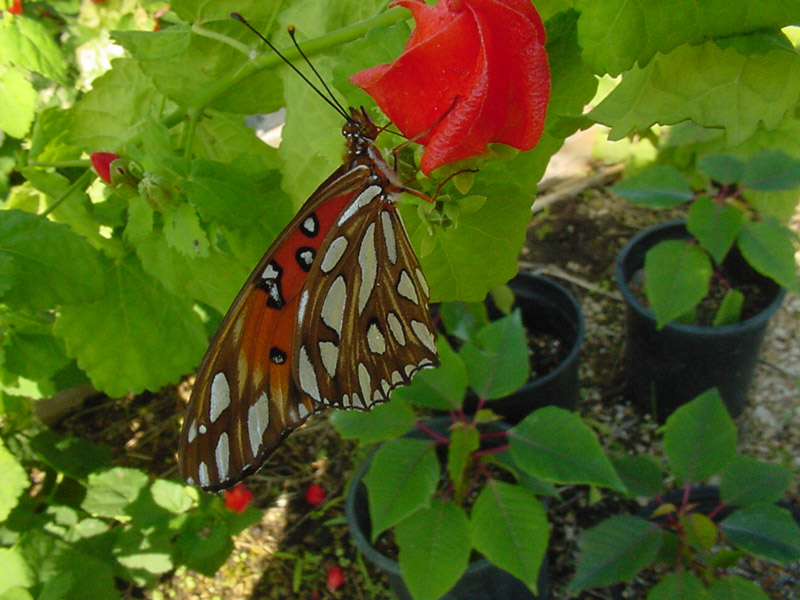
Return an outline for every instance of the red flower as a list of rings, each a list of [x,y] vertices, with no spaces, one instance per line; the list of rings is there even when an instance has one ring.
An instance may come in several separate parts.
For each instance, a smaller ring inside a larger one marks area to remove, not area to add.
[[[311,483],[308,487],[305,494],[305,499],[308,504],[315,507],[320,505],[324,502],[326,494],[324,488],[320,485],[316,483]]]
[[[21,0],[13,0],[12,5],[6,10],[12,14],[19,15],[23,13],[23,5]]]
[[[339,565],[330,566],[327,572],[326,581],[327,586],[330,591],[334,591],[340,587],[344,582],[345,579],[343,570]]]
[[[241,514],[245,511],[249,504],[253,499],[253,494],[244,483],[239,483],[231,490],[224,490],[224,500],[226,508],[227,508]]]
[[[90,155],[90,159],[93,166],[98,175],[107,183],[111,183],[110,166],[113,161],[119,159],[120,157],[114,153],[100,152],[95,152]]]
[[[423,0],[394,0],[389,6],[402,5],[412,12],[417,24],[402,55],[389,65],[379,65],[356,74],[350,79],[373,97],[383,111],[406,136],[426,146],[421,163],[421,170],[427,174],[437,167],[483,153],[489,142],[500,142],[525,151],[532,148],[541,136],[550,89],[550,77],[544,45],[545,33],[541,19],[529,0],[440,0],[435,7],[427,6]]]

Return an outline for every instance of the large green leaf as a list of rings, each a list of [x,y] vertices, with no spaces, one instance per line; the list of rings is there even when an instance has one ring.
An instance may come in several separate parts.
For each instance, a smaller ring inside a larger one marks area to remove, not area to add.
[[[545,407],[532,413],[508,432],[511,453],[518,466],[532,475],[550,481],[561,483],[578,483],[603,486],[624,492],[625,488],[591,429],[575,413],[556,407]]]
[[[673,472],[684,483],[696,483],[704,480],[726,467],[733,458],[736,448],[736,428],[716,388],[705,392],[690,402],[680,407],[669,416],[665,424],[664,447]]]
[[[755,3],[732,3],[726,0],[690,0],[677,4],[669,0],[651,0],[647,2],[576,0],[576,6],[581,12],[579,34],[585,60],[593,67],[596,73],[617,75],[638,63],[644,66],[656,52],[664,53],[684,44],[696,44],[715,37],[724,37],[765,29],[775,29],[795,23],[800,19],[800,7],[792,0],[771,0]]]
[[[395,530],[399,551],[399,562],[403,578],[414,600],[436,600],[454,586],[467,567],[471,548],[470,530],[469,521],[463,508],[450,501],[435,499],[429,508],[420,508],[396,526]]]
[[[33,569],[26,564],[20,550],[16,546],[11,548],[0,548],[0,563],[4,566],[0,573],[0,595],[11,594],[10,590],[30,586],[33,582]],[[16,600],[14,596],[10,596],[10,600]]]
[[[345,439],[357,439],[361,445],[370,444],[398,437],[410,429],[415,420],[415,414],[412,408],[403,400],[393,397],[391,401],[377,406],[367,412],[351,410],[334,410],[331,414],[331,421],[338,431],[340,436]]]
[[[475,548],[494,564],[521,580],[533,591],[537,590],[539,571],[548,545],[549,529],[545,510],[534,494],[524,488],[495,480],[489,480],[475,502],[471,516],[472,532]]]
[[[454,352],[444,335],[437,338],[437,346],[440,363],[439,367],[433,370],[427,369],[416,373],[410,386],[396,388],[392,393],[392,399],[396,398],[429,408],[441,410],[457,410],[462,406],[468,383],[468,377],[467,368],[462,358]]]
[[[773,219],[767,218],[761,221],[746,221],[736,243],[743,255],[754,269],[764,275],[773,279],[780,285],[794,291],[798,291],[797,274],[797,266],[794,260],[794,254],[795,250],[793,242],[794,237],[790,229]]]
[[[740,576],[736,575],[732,575],[727,577],[721,578],[709,587],[707,600],[769,600],[769,597],[759,585]]]
[[[105,295],[94,302],[72,305],[62,309],[54,326],[54,332],[64,339],[69,355],[76,358],[80,366],[89,376],[95,386],[114,397],[130,392],[137,393],[145,389],[158,389],[190,370],[196,365],[207,343],[202,322],[189,303],[168,293],[159,282],[145,274],[138,262],[130,258],[113,264]]]
[[[744,223],[744,217],[741,211],[728,204],[721,204],[705,196],[693,202],[689,210],[687,221],[687,230],[696,237],[702,246],[707,249],[717,264],[721,264],[723,260],[739,234]]]
[[[81,505],[83,509],[93,515],[112,518],[126,518],[126,508],[134,502],[145,489],[148,483],[148,476],[138,469],[115,467],[106,471],[89,474],[86,495]]]
[[[36,90],[21,71],[16,69],[3,69],[0,73],[0,108],[0,130],[15,138],[24,138],[30,128],[35,116]]]
[[[439,480],[440,466],[435,451],[435,445],[428,441],[403,438],[384,442],[373,455],[369,470],[364,479],[368,492],[373,541],[386,529],[398,523],[419,509],[430,506],[431,498]]]
[[[648,250],[645,259],[645,292],[651,308],[656,315],[657,327],[660,328],[695,307],[708,292],[709,281],[712,275],[712,266],[708,255],[694,242],[682,240],[665,240]]]
[[[768,192],[794,189],[800,186],[800,160],[792,157],[780,150],[767,149],[762,151],[755,155],[746,163],[742,180],[742,185],[751,189]]]
[[[775,502],[785,494],[792,480],[792,472],[783,466],[763,462],[751,457],[736,455],[721,474],[720,489],[721,500],[728,505],[745,506],[756,503]]]
[[[63,54],[50,31],[45,27],[44,23],[26,16],[18,16],[12,19],[7,16],[0,23],[0,63],[14,65],[20,68],[36,72],[63,85],[67,83],[66,78],[67,65]],[[10,105],[3,105],[4,110]]]
[[[769,503],[752,505],[735,511],[720,523],[720,527],[733,545],[756,556],[783,564],[800,559],[800,528],[789,511]]]
[[[662,492],[664,483],[663,478],[662,466],[656,458],[648,454],[638,454],[631,456],[612,457],[612,464],[625,486],[632,495],[642,497],[652,497]]]
[[[51,430],[44,430],[30,440],[30,448],[39,460],[51,468],[72,478],[82,480],[87,478],[91,472],[110,466],[111,461],[111,454],[108,447],[81,438],[59,434]]]
[[[647,596],[647,600],[706,600],[706,589],[702,581],[693,574],[687,570],[677,572],[669,573],[651,589]]]
[[[3,482],[0,492],[0,522],[5,521],[11,511],[17,504],[22,493],[29,485],[29,480],[25,471],[13,455],[7,449],[1,438],[0,441],[0,478]]]
[[[634,132],[646,130],[655,123],[671,125],[688,119],[701,127],[724,127],[729,145],[739,144],[756,132],[759,123],[769,130],[777,127],[789,110],[796,106],[800,95],[800,54],[778,46],[763,52],[745,55],[732,47],[722,48],[712,41],[696,46],[680,46],[667,55],[658,55],[644,67],[634,67],[621,82],[588,116],[611,127],[609,139],[618,140]]]
[[[652,563],[657,556],[662,542],[662,532],[656,524],[642,518],[631,516],[615,516],[603,521],[598,525],[582,534],[579,540],[580,550],[577,561],[575,578],[570,582],[568,590],[573,593],[591,587],[603,586],[630,579],[642,569]]]
[[[673,167],[660,165],[648,168],[609,188],[619,195],[640,205],[655,208],[670,208],[685,203],[693,198],[693,193],[688,181],[678,170]]]

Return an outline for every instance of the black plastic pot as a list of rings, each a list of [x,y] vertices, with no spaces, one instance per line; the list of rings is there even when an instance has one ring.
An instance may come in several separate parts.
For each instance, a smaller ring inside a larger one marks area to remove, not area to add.
[[[626,303],[626,372],[628,393],[633,401],[643,409],[653,413],[661,423],[677,408],[712,387],[717,387],[732,417],[739,416],[745,404],[768,322],[783,301],[785,290],[770,279],[754,271],[734,249],[722,267],[732,284],[753,283],[761,288],[769,299],[769,305],[758,314],[734,324],[716,327],[670,323],[657,331],[654,313],[640,302],[629,287],[629,281],[643,268],[646,251],[663,240],[690,238],[683,221],[672,221],[648,229],[631,239],[623,248],[617,258],[615,271],[616,281]]]
[[[570,410],[576,410],[579,395],[578,377],[579,353],[584,337],[584,320],[580,306],[575,298],[567,289],[550,279],[530,273],[520,273],[507,283],[515,295],[515,306],[521,310],[523,323],[529,332],[548,334],[559,340],[568,350],[566,357],[557,367],[548,373],[532,380],[510,395],[487,402],[487,407],[500,416],[508,423],[514,425],[534,411],[545,406],[555,405]],[[477,405],[477,398],[473,395],[468,395],[464,403],[465,412],[472,413]],[[488,299],[489,319],[501,318],[501,314]]]
[[[549,584],[546,556],[538,577],[538,592],[535,596],[525,584],[507,572],[497,567],[484,558],[471,562],[459,581],[449,592],[442,596],[440,600],[547,600],[549,593]],[[354,475],[345,502],[345,515],[351,536],[356,545],[365,557],[385,573],[391,589],[400,600],[413,600],[402,578],[400,567],[398,562],[378,552],[370,542],[371,534],[371,523],[369,515],[367,490],[362,480],[368,470],[372,456],[372,452],[359,466]],[[450,418],[440,417],[424,422],[429,428],[441,433],[445,433],[450,422]],[[431,439],[428,434],[418,428],[405,435],[414,438]],[[493,428],[499,424],[486,424]]]

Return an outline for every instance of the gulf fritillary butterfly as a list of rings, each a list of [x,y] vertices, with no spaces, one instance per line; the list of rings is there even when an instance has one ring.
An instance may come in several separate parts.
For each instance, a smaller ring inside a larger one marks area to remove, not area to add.
[[[374,144],[379,131],[364,109],[351,109],[343,130],[347,147],[345,163],[318,187],[258,263],[225,316],[200,366],[188,406],[180,438],[179,463],[181,472],[187,483],[211,490],[229,487],[257,469],[284,438],[316,411],[329,407],[366,410],[388,399],[393,388],[409,384],[416,370],[438,366],[435,336],[428,309],[429,290],[395,203],[403,187]]]

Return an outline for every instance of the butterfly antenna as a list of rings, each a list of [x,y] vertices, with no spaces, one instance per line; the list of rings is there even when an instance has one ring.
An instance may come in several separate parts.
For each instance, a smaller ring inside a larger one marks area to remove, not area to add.
[[[308,85],[326,102],[347,120],[351,119],[349,115],[332,95],[327,85],[323,84],[326,91],[331,95],[331,99],[327,96],[303,73],[274,45],[263,35],[257,30],[238,12],[232,12],[230,16],[244,24],[265,43],[269,46],[272,51],[300,76],[303,81]],[[295,45],[304,59],[310,65],[308,59],[299,47],[295,41]],[[313,72],[319,77],[319,73],[312,67]],[[294,37],[291,31],[289,32],[294,42]]]
[[[330,98],[338,107],[343,114],[347,117],[347,112],[342,104],[338,100],[323,78],[314,66],[313,64],[304,52],[296,39],[296,31],[294,25],[289,25],[287,28],[289,34],[295,47],[298,51],[309,67],[316,76],[318,80],[328,94]]]

